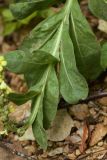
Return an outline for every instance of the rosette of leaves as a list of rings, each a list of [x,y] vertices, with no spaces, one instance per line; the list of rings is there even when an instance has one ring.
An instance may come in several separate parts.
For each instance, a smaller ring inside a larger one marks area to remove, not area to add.
[[[97,77],[101,72],[100,59],[100,45],[96,40],[95,36],[91,30],[88,23],[83,15],[81,11],[77,0],[67,0],[66,4],[61,10],[61,11],[43,21],[32,30],[28,36],[27,36],[18,50],[8,53],[5,57],[7,61],[7,69],[15,73],[20,74],[24,74],[25,79],[28,85],[29,91],[25,94],[10,94],[9,99],[18,104],[22,104],[29,100],[32,100],[31,113],[26,125],[32,125],[34,135],[38,143],[42,148],[47,149],[47,136],[45,130],[49,128],[57,112],[57,108],[61,95],[68,103],[73,104],[77,103],[81,99],[85,99],[88,94],[88,86],[85,78],[89,79],[93,79]],[[36,0],[32,2],[41,2],[41,6],[47,1],[43,0],[40,1]],[[29,1],[26,0],[21,3],[19,2],[22,6]],[[22,17],[26,15],[22,11]],[[20,4],[15,3],[16,7]],[[37,9],[37,3],[34,8]],[[18,12],[14,14],[18,15]]]

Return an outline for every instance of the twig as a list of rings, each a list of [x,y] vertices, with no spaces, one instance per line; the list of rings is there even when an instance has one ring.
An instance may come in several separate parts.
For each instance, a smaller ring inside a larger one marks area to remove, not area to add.
[[[90,96],[84,100],[80,100],[80,103],[87,102],[98,99],[103,97],[107,97],[107,92],[101,92],[97,94],[95,94]]]
[[[87,102],[95,100],[100,98],[107,97],[107,92],[99,92],[99,93],[92,95],[91,95],[85,99],[84,100],[80,100],[78,103],[78,104],[81,103],[87,103]],[[69,108],[70,104],[69,104],[62,99],[61,101],[63,101],[59,103],[59,107],[64,108],[66,107]]]

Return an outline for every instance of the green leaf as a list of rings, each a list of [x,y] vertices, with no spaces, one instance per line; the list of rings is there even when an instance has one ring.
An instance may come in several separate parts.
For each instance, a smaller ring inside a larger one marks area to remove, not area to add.
[[[42,66],[42,68],[46,66],[48,64],[54,63],[58,61],[59,60],[55,58],[55,57],[48,53],[40,50],[35,51],[29,54],[29,51],[28,53],[20,50],[15,50],[17,51],[13,51],[7,54],[6,55],[5,57],[8,63],[7,65],[7,69],[13,72],[18,73],[22,73],[22,74],[31,72],[33,70],[36,68],[38,68]]]
[[[59,86],[58,81],[54,67],[53,65],[51,68],[51,69],[48,79],[46,86],[45,93],[44,91],[43,107],[43,116],[44,114],[43,121],[43,125],[45,129],[48,129],[50,126],[55,117],[57,110],[57,108],[59,100]]]
[[[74,52],[73,43],[72,45],[72,40],[70,39],[69,32],[68,24],[65,24],[64,27],[62,36],[61,41],[60,56],[61,60],[60,67],[60,90],[63,97],[68,103],[72,104],[76,103],[81,99],[85,99],[87,97],[88,93],[88,87],[86,81],[82,75],[79,72],[76,66],[76,62]]]
[[[38,144],[44,149],[48,148],[47,147],[47,136],[45,131],[43,127],[43,103],[44,89],[46,88],[44,88],[46,84],[45,85],[46,81],[45,79],[43,86],[42,91],[41,89],[41,94],[37,96],[37,97],[33,99],[32,104],[31,111],[31,115],[28,121],[29,126],[30,125],[32,124],[32,127],[34,135]],[[44,78],[47,78],[47,71],[45,75],[46,77]]]
[[[17,23],[15,22],[6,22],[4,26],[3,35],[6,36],[12,34],[17,28]]]
[[[89,0],[89,8],[94,15],[99,18],[103,19],[107,21],[107,0]]]
[[[22,94],[14,93],[10,93],[8,96],[9,100],[17,104],[17,105],[21,105],[25,103],[29,100],[31,100],[40,93],[41,89],[41,82],[39,86],[39,84],[31,87],[27,93]]]
[[[31,1],[25,0],[27,1],[19,1],[16,3],[11,4],[10,7],[11,10],[14,16],[18,19],[22,19],[26,17],[32,13],[36,10],[39,10],[47,8],[48,6],[53,4],[54,3],[56,2],[53,0],[29,0]]]
[[[50,53],[52,56],[53,54],[53,52],[57,55],[53,55],[56,57],[56,59],[59,59],[58,47],[57,49],[57,54],[56,51],[56,46],[59,47],[59,46],[56,45],[58,34],[59,31],[57,31],[62,19],[63,19],[64,14],[63,10],[55,15],[54,15],[46,20],[45,20],[39,24],[36,28],[33,29],[30,34],[24,41],[21,47],[19,48],[22,50],[26,53],[27,53],[29,49],[30,54],[31,53],[36,50],[41,49],[42,51]],[[47,66],[42,67],[42,66],[38,68],[36,66],[36,70],[32,70],[32,74],[31,72],[28,74],[25,73],[25,78],[29,86],[32,86],[40,80],[45,71],[47,67]]]
[[[101,52],[102,50],[101,58],[101,64],[104,70],[105,69],[107,68],[107,43],[104,43],[102,47],[102,48]]]
[[[41,94],[40,94],[36,97],[37,98],[33,100],[32,105],[32,113],[29,119],[29,124],[31,125],[34,121],[37,116],[38,112],[42,105],[43,106],[42,102],[43,104],[43,101],[44,93],[45,89],[49,74],[50,74],[51,69],[51,65],[48,65],[48,66],[45,71],[43,75],[42,74],[41,82],[38,83],[42,84],[41,90]]]
[[[43,66],[40,67],[39,65],[38,69],[36,66],[36,69],[29,73],[25,73],[25,75],[24,73],[25,79],[28,85],[28,87],[31,87],[38,83],[42,78],[47,68],[47,65]]]
[[[1,14],[2,14],[3,18],[3,21],[7,22],[11,22],[11,21],[15,20],[15,19],[10,10],[8,9],[4,9]]]
[[[36,17],[37,15],[37,11],[33,12],[32,14],[25,18],[21,20],[18,20],[18,22],[24,25],[28,25],[30,21]]]
[[[32,52],[39,49],[45,45],[45,43],[46,43],[53,38],[53,36],[57,30],[64,16],[64,13],[65,12],[61,11],[60,12],[48,18],[37,25],[30,33],[25,39],[22,44],[20,48],[22,50],[26,52],[28,52],[29,49],[29,52]]]
[[[73,42],[75,55],[76,59],[76,63],[79,70],[87,79],[95,79],[101,73],[100,58],[101,49],[99,44],[97,41],[95,36],[91,30],[89,25],[82,13],[81,11],[77,0],[72,0],[71,10],[70,19],[70,35]]]
[[[41,147],[41,148],[46,150],[47,148],[47,136],[46,132],[43,127],[43,114],[42,110],[43,109],[39,110],[38,115],[34,122],[32,126],[33,132],[37,142]]]

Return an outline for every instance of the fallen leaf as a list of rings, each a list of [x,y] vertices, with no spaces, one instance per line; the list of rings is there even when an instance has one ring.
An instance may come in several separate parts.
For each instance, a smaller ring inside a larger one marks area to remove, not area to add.
[[[69,108],[69,112],[71,116],[75,116],[76,118],[76,119],[80,120],[84,120],[85,118],[89,116],[89,112],[88,105],[84,104],[76,104],[78,105],[73,105],[73,106]]]
[[[89,129],[88,128],[87,123],[84,123],[83,130],[83,132],[81,144],[79,148],[81,153],[83,153],[87,147],[86,141],[87,141],[89,133]]]
[[[101,124],[97,124],[95,127],[94,131],[92,132],[91,141],[90,139],[90,144],[88,145],[92,146],[96,144],[101,140],[102,140],[102,139],[107,133],[107,126],[104,126],[104,125],[100,123]]]
[[[55,119],[53,123],[51,128],[47,131],[48,136],[48,140],[55,141],[63,141],[70,133],[71,129],[74,125],[72,118],[71,118],[67,112],[67,111],[66,109],[62,109],[58,111]]]

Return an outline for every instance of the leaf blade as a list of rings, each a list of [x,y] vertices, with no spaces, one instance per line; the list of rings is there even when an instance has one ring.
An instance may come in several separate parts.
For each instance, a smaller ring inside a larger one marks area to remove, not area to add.
[[[39,50],[36,51],[30,54],[29,53],[29,52],[24,53],[26,52],[19,50],[15,50],[17,51],[13,51],[5,55],[5,58],[7,62],[7,69],[13,72],[18,73],[25,73],[23,74],[30,72],[36,68],[38,68],[42,66],[42,67],[52,63],[55,63],[59,60],[50,54],[46,52]]]
[[[19,1],[10,5],[10,8],[14,16],[18,19],[22,19],[28,16],[34,12],[35,10],[39,10],[47,8],[48,6],[53,4],[54,3],[56,2],[53,0],[33,0],[29,1],[25,0],[27,1]]]
[[[77,66],[81,74],[82,74],[88,79],[94,79],[97,77],[98,77],[102,70],[100,63],[101,49],[101,48],[98,42],[97,41],[95,36],[91,30],[89,25],[85,18],[84,17],[81,11],[78,3],[77,0],[74,0],[71,7],[70,22],[70,32],[71,38],[73,42],[75,54],[76,58]],[[89,69],[92,68],[91,70]]]
[[[89,8],[94,15],[99,18],[103,19],[107,21],[107,1],[105,0],[89,0]]]
[[[57,110],[58,103],[59,101],[59,86],[58,81],[54,67],[53,65],[51,68],[51,69],[48,79],[46,86],[45,93],[44,91],[43,107],[43,120],[44,128],[47,129],[49,128],[51,124],[55,117]]]
[[[60,68],[60,91],[63,97],[68,103],[73,104],[77,103],[80,99],[85,99],[87,97],[88,93],[88,87],[86,82],[83,76],[79,73],[77,68],[76,65],[75,58],[74,54],[73,45],[68,33],[68,28],[66,23],[64,26],[63,34],[62,35],[61,48],[60,59],[61,57]]]

